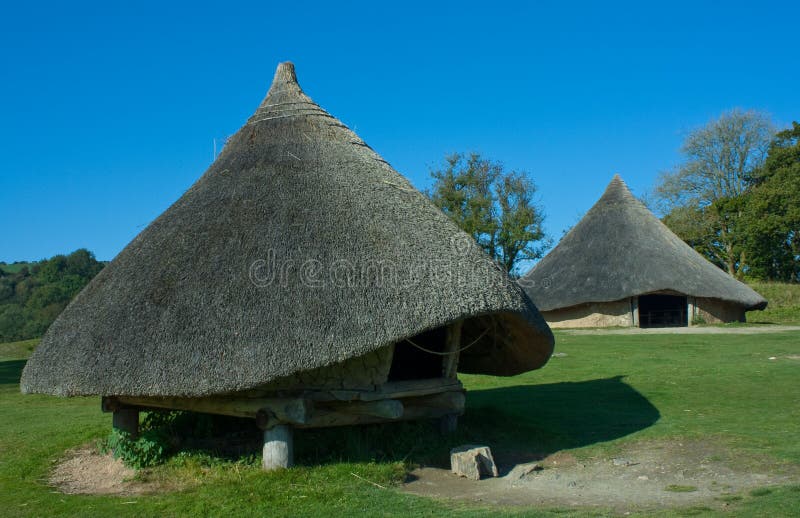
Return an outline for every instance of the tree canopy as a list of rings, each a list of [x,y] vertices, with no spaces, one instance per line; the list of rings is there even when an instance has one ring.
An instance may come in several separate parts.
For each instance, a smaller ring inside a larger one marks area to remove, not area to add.
[[[754,183],[755,174],[764,163],[775,131],[769,116],[759,112],[734,109],[689,134],[685,139],[682,149],[684,160],[674,171],[662,173],[656,187],[655,194],[665,215],[664,222],[677,234],[711,261],[735,276],[741,276],[747,269],[747,257],[743,216],[746,196]]]
[[[104,267],[103,263],[96,260],[92,253],[84,249],[80,249],[68,255],[57,255],[51,258],[12,269],[0,265],[0,341],[10,341],[34,338],[41,336],[74,296]]]
[[[543,229],[544,211],[535,201],[536,185],[525,172],[506,171],[501,163],[483,158],[477,153],[456,153],[446,157],[444,165],[429,171],[435,182],[427,194],[434,203],[466,232],[497,262],[512,274],[517,274],[516,268],[524,261],[540,258],[550,243]]]
[[[771,144],[764,165],[754,172],[753,187],[746,199],[745,214],[743,229],[745,233],[745,246],[749,254],[749,266],[751,275],[759,278],[795,282],[800,281],[800,124],[793,122],[792,128],[779,132]]]

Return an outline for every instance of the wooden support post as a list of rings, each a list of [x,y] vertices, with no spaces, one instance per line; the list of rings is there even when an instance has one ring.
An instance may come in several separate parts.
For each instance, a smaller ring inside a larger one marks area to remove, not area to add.
[[[444,358],[443,363],[443,378],[456,379],[461,345],[461,334],[463,321],[457,321],[450,325],[447,330],[447,335],[445,347],[445,352],[448,353]],[[440,424],[440,430],[442,434],[447,434],[455,432],[458,418],[456,414],[448,414],[439,418]]]
[[[631,307],[631,317],[632,327],[640,327],[640,323],[638,307],[638,297],[631,297],[630,301]]]
[[[293,466],[293,438],[291,426],[286,425],[278,425],[264,431],[264,438],[262,456],[262,467],[264,471],[269,471],[286,468]]]
[[[116,430],[128,433],[135,440],[138,436],[139,414],[138,409],[122,407],[114,410],[112,416],[112,427]]]
[[[696,297],[687,297],[687,325],[690,326],[696,325],[694,323],[696,315]]]
[[[458,416],[455,414],[448,414],[439,418],[440,429],[440,433],[443,435],[454,433],[456,431],[457,427]]]
[[[457,377],[457,372],[461,340],[462,321],[458,321],[451,324],[447,329],[447,334],[445,347],[444,351],[446,355],[443,360],[443,377],[453,379]]]

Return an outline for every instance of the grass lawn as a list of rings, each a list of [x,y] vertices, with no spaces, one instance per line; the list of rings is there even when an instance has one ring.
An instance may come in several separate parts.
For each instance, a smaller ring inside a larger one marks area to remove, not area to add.
[[[466,412],[454,437],[442,438],[428,424],[404,424],[296,433],[298,468],[264,475],[258,468],[256,459],[229,461],[198,454],[177,458],[147,474],[149,478],[190,482],[186,490],[149,496],[71,496],[53,492],[45,483],[50,466],[65,450],[109,434],[110,416],[99,411],[99,398],[64,399],[19,395],[18,380],[29,346],[22,343],[0,345],[0,514],[7,516],[103,516],[402,515],[494,515],[500,513],[530,516],[606,514],[603,510],[477,508],[406,495],[393,488],[380,489],[355,476],[389,487],[401,480],[409,463],[445,464],[449,447],[470,442],[488,443],[495,452],[525,451],[542,455],[564,450],[579,458],[612,454],[627,444],[668,439],[703,439],[727,446],[734,458],[766,457],[778,470],[800,463],[800,360],[786,357],[800,355],[800,338],[795,332],[757,335],[631,335],[574,336],[557,333],[557,352],[562,353],[541,370],[515,377],[461,376],[469,391]],[[800,506],[800,486],[766,488],[728,497],[727,511],[698,508],[664,510],[659,515],[729,515],[731,510],[738,516],[792,516]]]

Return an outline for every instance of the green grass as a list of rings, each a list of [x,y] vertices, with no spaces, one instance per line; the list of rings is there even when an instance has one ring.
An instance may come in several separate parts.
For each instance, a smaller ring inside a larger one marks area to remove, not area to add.
[[[794,284],[771,282],[755,282],[747,282],[752,288],[768,300],[768,308],[763,311],[752,311],[747,313],[747,322],[754,323],[800,324],[800,284]]]
[[[694,492],[698,490],[697,486],[685,485],[680,485],[672,484],[665,487],[665,491],[682,493],[689,492]]]
[[[23,359],[28,357],[41,339],[32,339],[28,340],[5,343],[0,343],[0,359]]]
[[[13,274],[18,272],[26,267],[30,268],[33,263],[25,262],[18,262],[20,263],[8,264],[4,264],[0,265],[0,269],[4,270],[6,273]]]
[[[488,443],[499,456],[510,453],[533,458],[564,450],[579,458],[613,454],[632,442],[702,438],[727,447],[735,464],[764,455],[777,471],[800,463],[800,396],[797,361],[785,358],[799,353],[797,333],[755,335],[615,335],[575,336],[558,333],[557,348],[567,356],[555,358],[542,370],[510,378],[463,375],[468,392],[467,411],[455,436],[442,439],[429,424],[407,424],[299,432],[296,436],[298,467],[280,473],[261,473],[254,458],[237,461],[196,454],[176,458],[142,476],[154,480],[189,481],[188,489],[149,496],[126,497],[62,495],[54,492],[44,483],[52,462],[70,448],[108,435],[111,417],[100,412],[98,398],[63,399],[19,395],[17,382],[25,361],[14,355],[0,358],[0,508],[4,516],[122,516],[383,515],[475,515],[518,514],[527,516],[594,515],[602,510],[481,508],[406,495],[390,487],[404,476],[407,463],[446,464],[449,447],[468,442]],[[659,512],[660,516],[726,515],[733,509],[737,516],[790,516],[800,505],[800,486],[762,488],[705,506]],[[4,344],[0,351],[22,351],[26,346]],[[390,489],[375,487],[352,473]]]
[[[9,264],[0,264],[0,269],[6,272],[11,274],[19,272],[23,267],[30,267],[32,263],[20,262],[21,263]]]

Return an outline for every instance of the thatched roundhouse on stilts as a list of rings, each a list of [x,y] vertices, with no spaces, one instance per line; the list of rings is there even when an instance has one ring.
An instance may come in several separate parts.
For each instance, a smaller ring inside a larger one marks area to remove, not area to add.
[[[619,176],[615,175],[600,199],[554,249],[521,279],[520,283],[541,312],[551,327],[595,327],[628,326],[651,327],[688,326],[697,318],[709,323],[745,321],[745,311],[766,308],[767,301],[753,290],[713,265],[673,233],[632,194]]]
[[[453,428],[464,407],[464,394],[456,372],[512,375],[541,367],[552,353],[553,335],[529,299],[466,235],[352,131],[312,101],[299,87],[292,63],[280,64],[268,95],[248,122],[233,136],[210,168],[188,191],[133,240],[68,306],[45,336],[24,369],[21,384],[22,392],[72,396],[100,395],[117,428],[136,434],[140,409],[175,409],[255,418],[265,432],[264,463],[266,470],[291,464],[292,428],[311,428],[439,417],[444,428]]]

